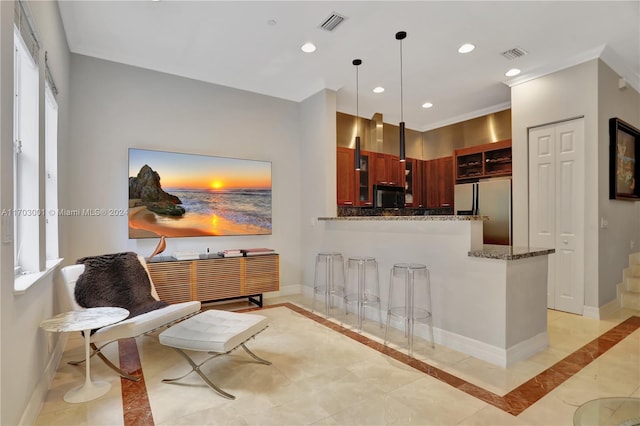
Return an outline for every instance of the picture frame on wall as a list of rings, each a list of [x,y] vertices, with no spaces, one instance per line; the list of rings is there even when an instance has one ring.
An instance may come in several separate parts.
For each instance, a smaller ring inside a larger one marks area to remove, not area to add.
[[[610,149],[610,199],[640,201],[640,190],[638,180],[640,168],[640,131],[629,124],[618,118],[610,118],[609,123]]]

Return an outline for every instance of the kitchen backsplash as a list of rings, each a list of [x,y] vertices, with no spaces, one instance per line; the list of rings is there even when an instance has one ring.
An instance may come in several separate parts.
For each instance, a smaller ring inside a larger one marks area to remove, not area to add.
[[[438,215],[453,215],[453,208],[440,208],[436,209],[416,208],[399,208],[401,209],[387,208],[359,207],[348,207],[338,206],[337,217],[362,216],[405,216]]]

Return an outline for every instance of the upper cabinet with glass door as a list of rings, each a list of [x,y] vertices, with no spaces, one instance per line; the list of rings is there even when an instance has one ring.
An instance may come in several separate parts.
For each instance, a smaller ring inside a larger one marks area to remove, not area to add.
[[[504,176],[511,176],[512,172],[512,160],[511,139],[502,141],[455,150],[455,161],[456,181],[460,182],[476,180],[482,178]]]

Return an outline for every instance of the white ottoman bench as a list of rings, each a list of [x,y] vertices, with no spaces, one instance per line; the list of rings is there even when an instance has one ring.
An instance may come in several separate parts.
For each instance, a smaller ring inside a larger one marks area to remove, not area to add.
[[[249,350],[245,345],[248,340],[268,327],[268,321],[266,317],[258,315],[217,310],[207,310],[185,320],[173,326],[159,334],[159,343],[173,348],[185,358],[193,369],[182,376],[172,379],[162,379],[163,382],[170,383],[182,379],[194,371],[212,388],[221,395],[231,400],[236,397],[218,388],[199,368],[208,361],[221,355],[228,354],[240,346],[259,363],[271,365],[269,361],[262,359]],[[193,351],[205,351],[212,355],[199,364],[195,363],[184,350]]]

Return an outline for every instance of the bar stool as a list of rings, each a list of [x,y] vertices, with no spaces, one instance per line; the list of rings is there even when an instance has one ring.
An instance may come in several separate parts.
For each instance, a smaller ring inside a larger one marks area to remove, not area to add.
[[[325,316],[328,317],[330,308],[333,307],[333,296],[343,297],[344,293],[344,263],[342,254],[335,252],[325,252],[323,253],[318,253],[316,257],[314,281],[314,290],[312,307],[312,311],[315,311],[316,298],[316,294],[320,294],[324,295],[325,312]]]
[[[348,304],[357,303],[358,324],[357,327],[361,333],[366,306],[377,305],[378,309],[378,313],[380,328],[382,325],[380,307],[380,290],[377,259],[371,257],[350,257],[348,260],[347,273],[347,281],[345,285],[345,292],[344,296],[345,308],[345,314],[348,315]]]
[[[413,356],[413,347],[414,325],[416,321],[428,324],[431,340],[431,347],[435,349],[433,329],[429,272],[426,265],[413,263],[398,263],[391,268],[390,275],[388,307],[384,343],[387,344],[387,338],[391,317],[403,318],[405,325],[405,335],[408,339],[409,351],[409,356]],[[404,303],[397,299],[402,292],[397,291],[397,287],[403,287]]]

